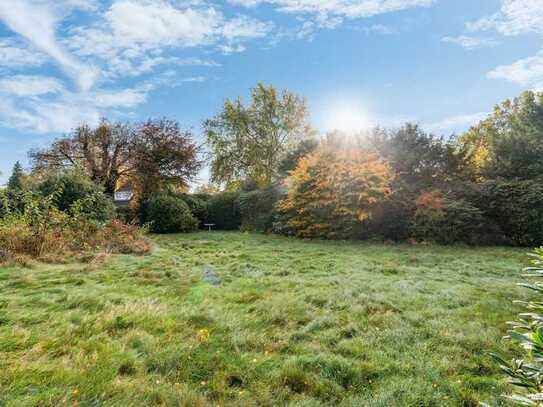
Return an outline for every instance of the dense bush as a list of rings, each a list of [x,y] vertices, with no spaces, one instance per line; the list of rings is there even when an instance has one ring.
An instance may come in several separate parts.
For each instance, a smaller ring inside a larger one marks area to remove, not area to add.
[[[68,229],[69,216],[57,209],[53,203],[56,196],[52,195],[44,197],[26,191],[22,197],[23,211],[9,209],[0,224],[0,247],[14,254],[24,254],[39,258],[45,253],[52,253],[66,250],[65,246],[66,242],[61,237],[63,229]]]
[[[415,211],[415,204],[411,201],[405,195],[397,193],[393,193],[383,202],[373,210],[372,217],[367,223],[367,227],[359,237],[363,239],[372,238],[377,238],[386,240],[399,241],[405,240],[409,237],[410,223],[412,216]]]
[[[116,220],[108,223],[102,227],[98,228],[94,234],[89,237],[90,241],[95,248],[101,248],[113,253],[130,254],[146,254],[150,252],[151,248],[150,244],[143,236],[145,230],[136,225],[130,225]]]
[[[236,230],[240,228],[241,224],[241,216],[238,203],[239,192],[221,192],[212,196],[208,203],[208,222],[215,224],[217,229],[228,230]]]
[[[56,260],[89,252],[102,251],[117,253],[147,253],[150,249],[148,242],[144,239],[140,228],[124,225],[118,222],[112,222],[105,224],[90,220],[86,214],[80,211],[83,206],[83,200],[76,201],[67,211],[60,211],[54,203],[57,197],[53,194],[45,197],[39,194],[26,191],[22,197],[23,210],[8,210],[7,214],[0,220],[0,245],[5,259],[20,256],[28,256],[39,259]]]
[[[118,206],[115,211],[115,219],[125,224],[136,224],[139,222],[140,218],[139,214],[140,208],[129,205],[125,205],[121,206]]]
[[[504,233],[514,244],[524,246],[537,246],[543,244],[543,179],[542,177],[533,180],[523,181],[490,181],[482,184],[477,204],[491,220],[500,226]]]
[[[250,231],[269,231],[272,227],[274,218],[274,207],[280,196],[278,189],[271,187],[266,189],[243,192],[239,195],[238,201],[241,218],[241,230]]]
[[[112,199],[103,193],[102,188],[93,183],[89,178],[77,171],[68,171],[63,173],[49,176],[37,188],[43,196],[55,195],[54,205],[61,211],[68,211],[78,200],[80,203],[80,211],[88,216],[89,219],[102,222],[106,222],[112,219],[115,212],[115,208]]]
[[[198,220],[200,227],[202,227],[204,223],[208,223],[207,221],[209,216],[208,213],[208,202],[210,198],[208,195],[202,194],[180,194],[179,196],[188,206],[193,216]]]
[[[9,210],[10,204],[7,192],[6,190],[0,190],[0,219],[2,219],[8,214]]]
[[[188,232],[195,230],[198,226],[198,221],[191,213],[189,206],[181,198],[167,194],[160,194],[150,199],[147,204],[146,213],[146,220],[150,225],[151,230],[156,233],[165,233]]]
[[[416,203],[417,208],[413,217],[410,230],[413,238],[424,241],[431,241],[443,244],[465,243],[476,244],[503,243],[502,232],[486,219],[482,211],[463,199],[447,199],[438,191],[421,194]]]

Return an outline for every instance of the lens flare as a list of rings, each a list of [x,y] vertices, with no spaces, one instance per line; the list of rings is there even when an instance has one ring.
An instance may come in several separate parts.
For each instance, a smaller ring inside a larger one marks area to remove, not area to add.
[[[367,112],[358,105],[345,103],[343,104],[338,104],[330,109],[326,123],[327,130],[338,130],[346,132],[357,132],[367,130],[372,127],[372,123]]]

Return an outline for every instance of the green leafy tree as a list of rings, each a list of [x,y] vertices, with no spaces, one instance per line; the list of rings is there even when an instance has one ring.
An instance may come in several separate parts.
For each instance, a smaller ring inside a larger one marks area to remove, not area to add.
[[[416,124],[407,123],[398,130],[389,131],[381,129],[376,129],[373,135],[372,142],[382,157],[389,162],[395,175],[394,190],[402,189],[414,192],[416,194],[423,190],[439,189],[446,185],[464,177],[465,171],[464,157],[453,140],[448,140],[426,133]]]
[[[487,118],[472,128],[459,139],[465,151],[473,173],[476,177],[484,179],[498,179],[521,180],[531,179],[543,173],[543,125],[543,93],[536,93],[529,91],[512,100],[506,100],[500,105],[495,107],[494,112]]]
[[[14,166],[10,177],[7,186],[8,190],[13,191],[21,191],[23,188],[23,182],[25,175],[22,166],[18,160]]]
[[[477,194],[473,200],[477,207],[484,211],[485,215],[499,225],[510,242],[515,245],[532,247],[543,245],[543,176],[529,180],[508,181],[496,180],[490,180],[478,185]]]
[[[280,165],[288,152],[294,149],[301,140],[310,138],[315,134],[308,123],[308,115],[304,99],[286,90],[279,92],[272,86],[267,87],[259,83],[252,91],[252,102],[246,106],[239,100],[226,100],[222,110],[217,116],[203,123],[208,144],[212,154],[211,169],[213,181],[224,183],[248,179],[256,180],[261,185],[268,185],[278,178]]]
[[[300,159],[308,155],[317,149],[319,142],[315,139],[311,138],[300,141],[296,147],[292,150],[287,153],[285,157],[282,161],[279,168],[280,173],[282,177],[288,176],[290,172],[294,170],[297,166]]]
[[[67,212],[77,203],[81,214],[92,220],[103,222],[110,220],[113,216],[115,209],[112,199],[103,193],[103,187],[95,184],[83,173],[77,170],[70,170],[55,174],[50,174],[37,186],[38,190],[42,196],[46,197],[51,195],[55,195],[54,204],[60,211]]]

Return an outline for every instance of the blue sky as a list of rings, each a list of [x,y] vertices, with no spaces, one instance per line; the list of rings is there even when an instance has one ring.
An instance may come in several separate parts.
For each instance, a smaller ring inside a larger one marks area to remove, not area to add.
[[[313,125],[320,131],[335,128],[350,129],[378,125],[395,127],[406,121],[418,122],[430,131],[446,135],[464,130],[485,116],[495,104],[526,89],[543,90],[543,0],[112,0],[0,0],[0,172],[0,183],[5,182],[15,161],[20,160],[26,165],[27,150],[45,145],[82,122],[95,123],[103,116],[113,120],[135,121],[164,116],[177,119],[183,127],[191,128],[197,138],[201,137],[201,121],[218,112],[225,97],[247,98],[250,88],[260,81],[293,91],[307,98]]]

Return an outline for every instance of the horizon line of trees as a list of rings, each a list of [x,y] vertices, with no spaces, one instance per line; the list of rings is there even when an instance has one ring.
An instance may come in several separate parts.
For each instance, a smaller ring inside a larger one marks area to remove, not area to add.
[[[239,99],[226,101],[218,114],[203,123],[206,146],[198,146],[192,133],[181,129],[178,123],[169,119],[152,120],[136,125],[113,123],[104,120],[95,128],[84,125],[43,149],[30,151],[31,165],[30,178],[38,179],[76,169],[110,195],[122,183],[130,183],[138,193],[134,210],[143,213],[150,198],[161,193],[187,196],[188,188],[206,162],[210,166],[211,184],[198,190],[201,196],[216,195],[224,191],[232,195],[227,213],[243,218],[229,223],[249,229],[266,230],[303,237],[413,239],[441,242],[543,244],[543,199],[541,177],[543,165],[543,94],[528,91],[495,107],[494,112],[462,135],[443,137],[424,132],[417,124],[408,123],[397,129],[378,128],[353,134],[336,131],[319,136],[310,125],[305,100],[287,90],[278,91],[272,86],[258,85],[252,90],[250,103],[245,104]],[[13,176],[19,184],[25,176],[19,164]]]

